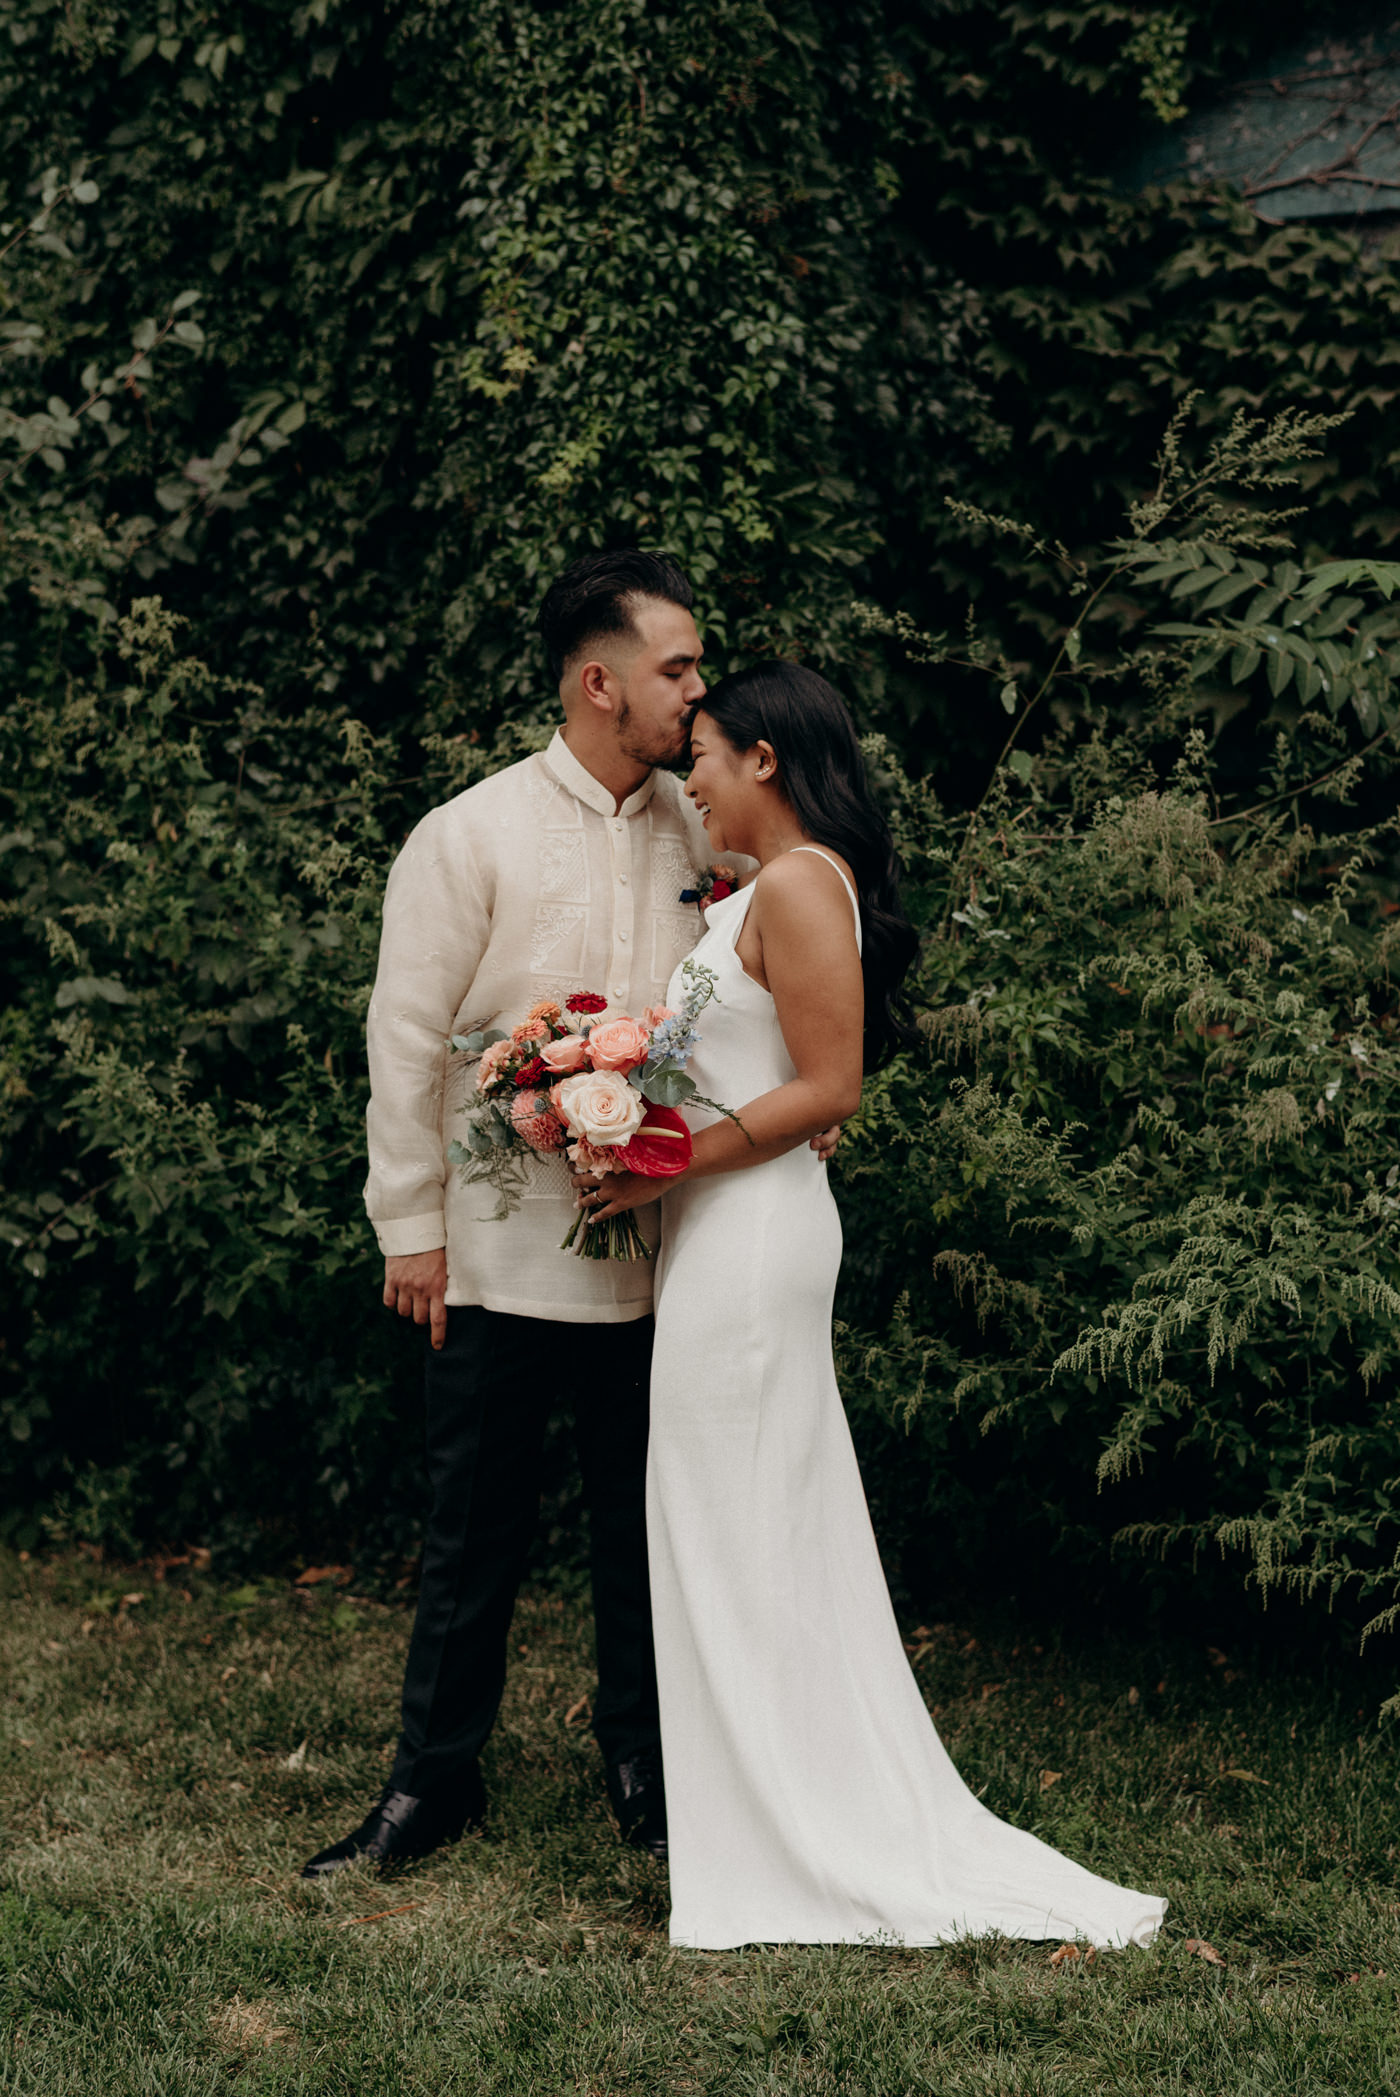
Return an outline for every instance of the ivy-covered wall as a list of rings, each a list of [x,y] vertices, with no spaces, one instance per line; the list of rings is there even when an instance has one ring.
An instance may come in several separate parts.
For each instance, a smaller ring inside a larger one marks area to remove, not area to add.
[[[160,588],[227,668],[257,679],[283,709],[332,695],[377,721],[475,728],[551,699],[529,623],[550,572],[599,539],[666,544],[683,558],[703,597],[711,650],[837,653],[850,578],[878,545],[886,483],[909,478],[974,409],[969,295],[894,233],[892,154],[918,99],[878,0],[835,9],[728,0],[667,14],[644,0],[592,0],[585,6],[444,6],[432,0],[255,0],[219,16],[191,0],[55,9],[45,0],[15,0],[0,47],[0,220],[18,226],[39,201],[44,170],[93,190],[24,261],[34,292],[7,344],[9,373],[57,405],[47,453],[63,454],[88,364],[115,371],[141,323],[159,324],[177,298],[201,340],[139,404],[125,385],[80,485],[95,514],[145,518],[124,587]]]

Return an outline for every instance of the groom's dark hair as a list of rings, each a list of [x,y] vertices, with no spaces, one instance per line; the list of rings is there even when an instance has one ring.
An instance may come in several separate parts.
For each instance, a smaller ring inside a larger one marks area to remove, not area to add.
[[[693,592],[681,568],[666,556],[627,548],[587,555],[571,563],[552,583],[543,600],[536,621],[556,683],[562,678],[566,666],[584,647],[608,637],[635,635],[633,612],[637,600],[647,598],[669,602],[689,611],[693,606]]]

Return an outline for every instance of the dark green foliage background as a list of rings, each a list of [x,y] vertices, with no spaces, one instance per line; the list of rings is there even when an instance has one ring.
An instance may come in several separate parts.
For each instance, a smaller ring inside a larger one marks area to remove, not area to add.
[[[375,1258],[360,1212],[361,1027],[384,870],[415,816],[536,737],[551,704],[529,624],[545,577],[575,551],[609,537],[667,546],[691,569],[717,665],[777,649],[832,668],[880,746],[930,944],[919,995],[931,1015],[982,1000],[973,1023],[930,1020],[931,1054],[877,1086],[845,1152],[847,1384],[890,1559],[926,1590],[977,1577],[1014,1524],[1026,1567],[1052,1552],[1109,1586],[1108,1538],[1128,1521],[1176,1551],[1229,1531],[1227,1577],[1284,1561],[1385,1606],[1390,1522],[1385,1320],[1353,1330],[1358,1275],[1393,1282],[1388,1222],[1363,1206],[1388,1169],[1388,745],[1319,796],[1301,786],[1391,724],[1386,674],[1341,684],[1317,651],[1282,685],[1264,660],[1177,644],[1174,685],[1136,652],[1154,621],[1258,616],[1287,551],[1220,533],[1218,614],[1183,567],[1153,579],[1105,554],[1184,394],[1183,459],[1203,459],[1239,411],[1330,410],[1348,417],[1300,458],[1299,562],[1389,548],[1398,285],[1389,243],[1343,227],[1266,227],[1228,197],[1131,193],[1117,176],[1144,124],[1141,8],[722,4],[668,14],[637,0],[575,6],[249,5],[227,15],[169,0],[130,9],[12,0],[0,26],[0,245],[39,221],[0,264],[0,647],[3,1222],[12,1257],[4,1367],[8,1534],[88,1537],[121,1549],[198,1534],[235,1553],[406,1549],[420,1517],[413,1359],[376,1309]],[[1189,1320],[1155,1398],[1116,1363],[1053,1365],[1184,1254],[1170,1227],[1216,1173],[1260,1275],[1276,1210],[1334,1234],[1332,1292],[1259,1311],[1253,1356],[1216,1382]],[[1193,951],[1206,955],[1208,1025],[1240,1024],[1267,1065],[1279,990],[1299,987],[1324,1059],[1348,1029],[1379,1029],[1359,1120],[1313,1113],[1312,1072],[1285,1075],[1304,1121],[1262,1124],[1177,1019]],[[1259,55],[1244,4],[1186,7],[1182,91],[1193,106]],[[1201,859],[1200,825],[1272,793],[1327,846],[1266,835]],[[865,598],[943,632],[975,605],[983,639],[967,648],[893,646],[857,614]],[[1190,1145],[1154,1138],[1145,1215],[1114,1188],[1160,1099],[1182,1095]],[[1050,663],[1052,688],[972,822],[1011,722]],[[1267,618],[1331,646],[1293,578]],[[1332,597],[1341,644],[1379,611],[1366,589]],[[1105,1046],[1136,956],[1158,970]],[[1347,932],[1295,953],[1293,910]],[[948,508],[949,496],[1036,526],[1018,535]],[[1103,795],[1121,798],[1120,830],[1093,828]],[[1136,837],[1157,822],[1157,859],[1138,869]],[[1124,1452],[1101,1495],[1094,1468],[1106,1446]],[[1112,585],[1077,595],[1077,558]]]

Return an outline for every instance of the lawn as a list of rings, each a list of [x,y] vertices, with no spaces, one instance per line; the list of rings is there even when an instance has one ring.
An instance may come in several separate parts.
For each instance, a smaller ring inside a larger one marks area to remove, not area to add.
[[[489,1755],[491,1830],[393,1880],[350,1874],[326,1891],[297,1881],[304,1855],[349,1827],[384,1779],[407,1619],[405,1605],[271,1582],[230,1589],[184,1566],[119,1570],[70,1557],[40,1564],[0,1559],[5,1677],[0,1962],[5,1996],[0,2091],[60,2097],[227,2097],[227,2092],[602,2097],[624,2092],[847,2093],[861,2097],[1059,2097],[1078,2092],[1400,2092],[1400,1906],[1394,1734],[1376,1723],[1376,1685],[1341,1667],[1326,1681],[1196,1644],[1020,1643],[977,1624],[911,1626],[915,1667],[961,1769],[990,1805],[1100,1870],[1171,1897],[1168,1928],[1154,1949],[1088,1957],[986,1939],[928,1952],[859,1947],[686,1954],[667,1946],[665,1872],[616,1843],[585,1718],[590,1676],[586,1610],[546,1591],[521,1603],[506,1704]]]

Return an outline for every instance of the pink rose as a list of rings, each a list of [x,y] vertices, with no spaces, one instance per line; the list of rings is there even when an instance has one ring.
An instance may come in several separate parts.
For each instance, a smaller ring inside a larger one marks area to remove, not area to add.
[[[631,1070],[644,1061],[649,1049],[650,1029],[633,1018],[623,1016],[594,1027],[588,1038],[589,1060],[596,1071],[617,1072]]]
[[[626,1143],[641,1125],[646,1111],[646,1102],[617,1070],[606,1069],[585,1071],[563,1080],[552,1092],[553,1103],[575,1137],[590,1147],[606,1147]]]
[[[502,1064],[511,1058],[515,1051],[512,1043],[506,1039],[492,1044],[485,1049],[478,1066],[476,1085],[478,1091],[485,1091],[496,1077]]]
[[[558,1039],[542,1044],[539,1050],[539,1057],[549,1071],[555,1075],[575,1072],[583,1068],[587,1061],[587,1044],[582,1035],[566,1034]]]
[[[653,1030],[668,1020],[676,1016],[674,1009],[663,1005],[656,1005],[645,1008],[643,1017],[648,1028]]]

